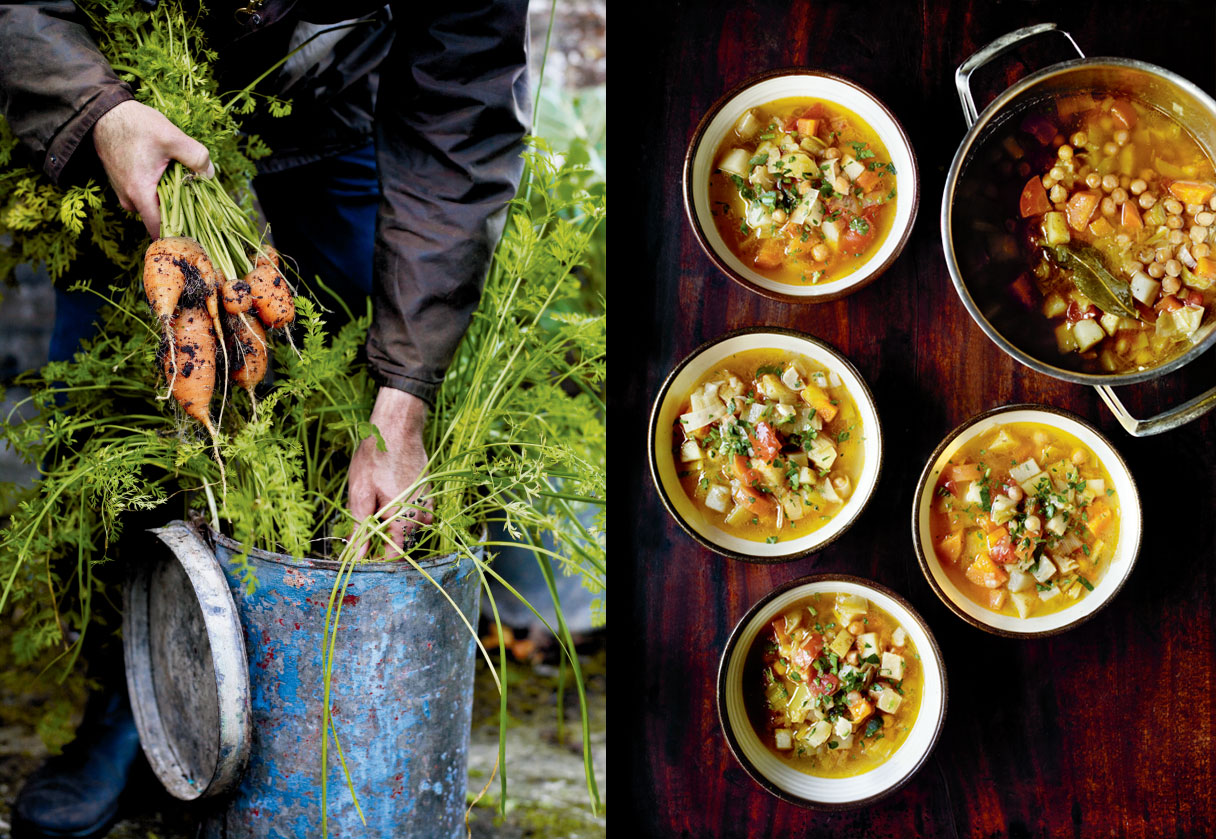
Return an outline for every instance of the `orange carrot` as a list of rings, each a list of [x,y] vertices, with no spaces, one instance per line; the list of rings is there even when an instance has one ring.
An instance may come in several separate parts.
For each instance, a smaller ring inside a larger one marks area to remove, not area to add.
[[[230,326],[228,333],[233,343],[233,353],[234,359],[231,369],[232,380],[249,393],[255,412],[254,389],[265,377],[268,366],[268,348],[265,330],[257,320],[238,315],[229,321]]]
[[[292,322],[295,316],[295,306],[291,290],[279,266],[278,254],[272,247],[266,246],[266,255],[259,254],[255,266],[243,280],[245,288],[241,288],[242,283],[235,283],[225,289],[225,306],[230,313],[249,310],[250,304],[267,329],[279,329]],[[247,296],[250,303],[244,302]]]
[[[216,376],[216,340],[210,315],[202,307],[182,307],[172,321],[172,338],[170,345],[176,352],[177,364],[168,355],[164,360],[164,373],[173,382],[172,394],[187,415],[197,420],[214,436],[216,432],[209,414],[209,405],[214,388]]]

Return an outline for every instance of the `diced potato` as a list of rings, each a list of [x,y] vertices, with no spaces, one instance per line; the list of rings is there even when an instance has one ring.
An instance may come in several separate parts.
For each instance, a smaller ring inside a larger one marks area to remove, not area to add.
[[[752,110],[748,109],[739,119],[736,123],[734,129],[737,135],[742,139],[746,140],[750,139],[757,134],[761,127],[761,123]]]
[[[821,167],[821,176],[829,183],[833,182],[840,175],[840,159],[836,158],[823,163]]]
[[[797,521],[802,519],[805,515],[802,499],[797,493],[791,492],[782,492],[779,499],[785,515],[790,521]]]
[[[827,741],[832,733],[832,724],[824,720],[820,720],[810,726],[806,741],[809,746],[813,748],[817,748]]]
[[[756,516],[747,507],[740,505],[736,505],[724,519],[725,523],[732,526],[737,526],[746,523]]]
[[[856,642],[859,655],[863,661],[871,656],[878,656],[880,651],[877,632],[867,632],[858,636]]]
[[[1004,428],[1000,428],[997,432],[988,442],[984,450],[999,453],[1011,450],[1017,446],[1017,440],[1012,437]]]
[[[1006,495],[1000,494],[993,499],[991,510],[991,517],[994,524],[1002,525],[1012,520],[1017,510],[1017,503]]]
[[[1078,352],[1084,352],[1105,338],[1106,334],[1101,326],[1094,319],[1084,319],[1074,323],[1072,333],[1077,345]]]
[[[1108,335],[1113,336],[1119,328],[1122,322],[1122,317],[1109,313],[1105,313],[1099,320],[1100,325]]]
[[[798,394],[784,385],[779,377],[766,372],[760,379],[757,389],[769,400],[794,405],[798,399]]]
[[[1053,582],[1044,589],[1038,590],[1038,597],[1043,602],[1048,602],[1061,594],[1059,587]]]
[[[1062,513],[1057,513],[1048,520],[1045,526],[1047,530],[1058,536],[1063,536],[1067,528],[1067,523]]]
[[[1062,316],[1066,313],[1068,304],[1060,294],[1053,292],[1044,300],[1042,311],[1045,317],[1052,319]]]
[[[722,484],[712,484],[708,490],[705,499],[705,505],[711,509],[721,513],[726,513],[729,508],[731,501],[729,488]]]
[[[827,243],[830,245],[835,246],[839,244],[840,237],[843,231],[843,226],[839,220],[835,220],[822,223],[821,230]]]
[[[683,444],[681,448],[681,462],[691,462],[701,460],[704,456],[701,448],[695,439],[688,439]]]
[[[809,690],[803,682],[794,691],[786,707],[786,716],[793,723],[797,724],[804,721],[812,704]]]
[[[1104,479],[1095,478],[1086,479],[1083,494],[1090,499],[1104,495],[1106,487]]]
[[[892,642],[895,647],[901,648],[905,645],[907,638],[907,634],[902,627],[897,627],[892,634]]]
[[[964,502],[973,505],[982,505],[982,488],[980,480],[969,483],[964,495]]]
[[[1039,559],[1037,567],[1032,570],[1032,575],[1038,583],[1044,583],[1056,573],[1057,569],[1053,562],[1045,555]]]
[[[987,605],[994,610],[998,610],[1002,608],[1009,593],[1006,589],[1002,588],[990,589],[988,592]]]
[[[897,682],[902,681],[904,676],[905,662],[903,656],[890,652],[882,653],[879,671],[881,677],[890,679]]]
[[[1019,483],[1019,485],[1027,495],[1035,495],[1039,490],[1042,481],[1047,481],[1050,485],[1050,476],[1045,472],[1040,471],[1032,476],[1028,479]]]
[[[1032,457],[1011,467],[1009,471],[1010,477],[1019,484],[1031,477],[1038,474],[1041,470],[1036,462]]]
[[[865,171],[865,165],[848,155],[843,158],[843,171],[846,177],[855,182]]]
[[[841,737],[836,740],[838,750],[846,750],[850,749],[854,743],[854,736],[851,732],[847,737]]]
[[[797,410],[794,406],[786,404],[779,403],[774,406],[773,420],[776,425],[785,425],[795,420],[797,416]]]
[[[808,466],[802,466],[799,471],[799,482],[801,486],[810,486],[815,484],[815,475]]]
[[[1034,606],[1034,599],[1032,593],[1028,592],[1011,592],[1010,598],[1020,618],[1025,618],[1029,616],[1033,610]]]
[[[834,728],[834,732],[837,737],[846,737],[852,734],[853,726],[851,722],[846,717],[841,717],[837,719]]]
[[[787,729],[778,729],[774,731],[774,743],[777,749],[782,750],[788,750],[793,748],[793,734],[791,730]]]
[[[828,478],[825,478],[820,482],[819,489],[820,494],[828,501],[835,504],[841,504],[842,500],[835,490],[833,486]]]
[[[1069,574],[1076,570],[1077,564],[1075,560],[1068,556],[1056,556],[1054,560],[1060,574]]]
[[[801,151],[796,151],[784,155],[776,159],[770,158],[768,165],[770,173],[800,180],[819,176],[819,168],[809,155]]]
[[[893,689],[889,688],[883,690],[876,704],[878,709],[883,712],[889,714],[893,714],[897,712],[902,702],[903,697]]]
[[[842,626],[846,626],[858,617],[867,616],[869,607],[868,601],[860,595],[842,593],[837,595],[834,610]]]
[[[1030,574],[1016,568],[1012,568],[1009,572],[1010,577],[1007,586],[1011,592],[1022,592],[1034,586],[1034,579]]]
[[[837,451],[833,444],[827,439],[826,435],[819,435],[813,440],[811,449],[808,453],[809,458],[816,468],[822,471],[830,470],[837,457]]]
[[[747,151],[737,148],[729,151],[723,158],[718,168],[723,171],[744,178],[748,177],[750,171],[749,164],[750,156]]]
[[[784,369],[781,376],[781,382],[789,389],[794,392],[801,391],[805,386],[802,372],[796,361],[791,360]]]
[[[854,637],[846,631],[841,629],[827,648],[841,658],[848,654],[854,643]]]
[[[1077,347],[1077,343],[1073,335],[1072,326],[1066,322],[1056,327],[1055,332],[1058,348],[1061,353],[1067,353],[1076,351]]]
[[[1137,300],[1147,305],[1151,305],[1156,300],[1161,284],[1142,271],[1138,271],[1133,273],[1130,285],[1132,296]]]
[[[1072,239],[1064,213],[1056,211],[1044,213],[1043,220],[1043,231],[1049,246],[1053,246],[1067,243]]]

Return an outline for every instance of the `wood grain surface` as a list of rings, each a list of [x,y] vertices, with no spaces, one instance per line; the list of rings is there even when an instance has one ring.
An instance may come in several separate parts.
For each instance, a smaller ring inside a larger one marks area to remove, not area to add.
[[[614,254],[628,261],[630,280],[614,290],[613,480],[628,501],[613,514],[613,543],[626,561],[625,595],[614,594],[613,657],[627,672],[613,699],[614,749],[613,834],[653,837],[1199,837],[1216,833],[1213,763],[1214,626],[1215,415],[1159,437],[1134,440],[1122,431],[1092,389],[1036,374],[1003,354],[972,321],[953,290],[942,253],[938,219],[945,174],[965,129],[952,77],[957,64],[992,39],[1029,23],[1055,20],[1091,56],[1127,56],[1169,68],[1211,93],[1216,89],[1216,8],[1211,3],[956,2],[935,3],[674,3],[622,8],[613,21],[628,51],[613,86],[616,175],[629,207],[617,215]],[[646,468],[646,418],[663,377],[694,347],[732,328],[766,324],[792,327],[826,339],[852,359],[875,392],[887,451],[877,492],[856,525],[829,548],[809,558],[778,566],[754,566],[725,559],[700,548],[664,511]],[[679,189],[682,161],[696,122],[723,92],[758,72],[784,66],[806,66],[845,75],[873,91],[891,107],[912,138],[923,183],[919,214],[909,246],[885,276],[851,297],[819,306],[772,302],[731,282],[701,253],[685,216]],[[780,802],[751,781],[728,750],[714,707],[715,676],[728,634],[749,606],[779,583],[816,572],[847,572],[874,579],[905,595],[928,621],[944,653],[950,691],[944,731],[930,760],[906,787],[865,811],[825,814]],[[964,624],[936,598],[916,564],[909,524],[915,482],[933,448],[953,427],[987,408],[1023,400],[1066,408],[1097,424],[1129,462],[1142,494],[1146,527],[1139,561],[1126,587],[1102,613],[1081,627],[1049,640],[1019,641],[994,637]],[[1215,350],[1167,379],[1120,390],[1137,416],[1183,400],[1216,383]],[[1040,55],[1014,56],[979,81],[996,92],[1031,69],[1069,57],[1060,41],[1049,40]]]

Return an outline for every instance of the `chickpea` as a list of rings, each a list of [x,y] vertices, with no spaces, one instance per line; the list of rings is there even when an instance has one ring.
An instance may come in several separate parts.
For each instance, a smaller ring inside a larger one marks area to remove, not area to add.
[[[1162,290],[1167,294],[1174,294],[1180,290],[1181,282],[1179,278],[1174,276],[1167,276],[1162,282]]]
[[[1203,242],[1207,237],[1209,232],[1208,228],[1202,227],[1196,225],[1191,227],[1189,231],[1189,235],[1192,242],[1196,244]]]
[[[1140,174],[1140,178],[1146,181],[1152,181],[1156,179],[1157,173],[1152,168],[1146,168],[1141,170]]]
[[[1074,465],[1079,466],[1084,465],[1087,460],[1087,454],[1082,448],[1075,448],[1071,454],[1070,459]]]
[[[1065,175],[1064,169],[1060,166],[1056,165],[1049,170],[1048,174],[1054,181],[1058,182],[1064,179]]]
[[[1102,189],[1107,192],[1111,192],[1118,187],[1118,177],[1112,174],[1108,174],[1101,178]]]
[[[1019,487],[1015,485],[1008,488],[1007,493],[1006,493],[1010,499],[1016,503],[1021,501],[1023,497],[1023,490]]]
[[[1188,203],[1185,207],[1186,213],[1191,216],[1195,216],[1204,210],[1204,206],[1202,204]]]
[[[842,156],[842,152],[837,147],[830,147],[823,152],[823,158],[827,160],[837,159]]]
[[[1164,202],[1164,207],[1167,213],[1174,215],[1180,215],[1183,211],[1183,205],[1175,199],[1171,197],[1166,199]]]
[[[1128,199],[1128,194],[1125,188],[1121,187],[1116,187],[1111,193],[1111,197],[1117,205],[1122,206]]]
[[[1118,154],[1119,148],[1117,144],[1112,141],[1109,141],[1102,146],[1103,154],[1107,157],[1113,157]]]
[[[772,214],[772,219],[774,223],[780,225],[785,223],[788,217],[787,212],[782,209],[775,209]]]
[[[1125,264],[1125,271],[1128,275],[1144,271],[1144,266],[1142,262],[1136,261],[1131,261]]]
[[[1216,195],[1215,193],[1209,201],[1209,208],[1216,212]]]
[[[1072,145],[1076,147],[1085,146],[1088,140],[1088,137],[1086,133],[1082,131],[1076,131],[1070,138]]]
[[[1211,227],[1216,220],[1216,213],[1207,211],[1203,211],[1196,214],[1194,219],[1196,224],[1201,227]]]
[[[1116,202],[1109,196],[1107,196],[1102,199],[1100,207],[1101,213],[1104,215],[1114,215],[1117,210]]]
[[[1176,259],[1170,259],[1165,264],[1165,272],[1170,277],[1176,277],[1180,276],[1182,268],[1181,262]]]
[[[1049,196],[1050,200],[1054,203],[1062,203],[1067,199],[1068,195],[1067,191],[1061,184],[1057,184],[1050,189]]]
[[[1171,245],[1176,246],[1183,244],[1186,238],[1180,229],[1175,230],[1171,230],[1168,235],[1167,240]]]
[[[1059,182],[1059,179],[1052,178],[1049,174],[1042,176],[1041,181],[1044,189],[1049,190]]]
[[[1121,147],[1126,145],[1130,138],[1130,134],[1126,129],[1121,129],[1114,132],[1113,137],[1116,144]]]
[[[1063,144],[1059,148],[1057,152],[1058,158],[1063,161],[1067,161],[1073,158],[1074,151],[1071,145]]]
[[[1140,249],[1136,256],[1141,263],[1150,263],[1154,258],[1154,250],[1150,247]]]
[[[1199,243],[1192,250],[1192,254],[1196,259],[1200,258],[1207,257],[1211,254],[1211,247],[1206,243]]]
[[[861,635],[865,630],[865,626],[861,620],[854,620],[848,625],[847,629],[849,633],[855,636]]]
[[[1122,248],[1130,247],[1131,237],[1125,233],[1118,233],[1115,238],[1118,245]]]
[[[812,257],[816,262],[823,263],[827,261],[830,256],[830,250],[828,246],[824,244],[817,244],[812,249]]]
[[[1132,194],[1138,196],[1147,190],[1147,184],[1145,180],[1138,178],[1130,182],[1130,190]]]
[[[855,650],[851,650],[845,657],[846,663],[856,667],[860,662],[860,658],[859,653]]]
[[[1166,226],[1172,230],[1178,230],[1182,228],[1184,224],[1182,217],[1178,215],[1169,215],[1166,219]]]
[[[1042,523],[1040,517],[1036,515],[1028,515],[1024,522],[1025,528],[1028,532],[1037,533],[1041,531]]]
[[[1100,187],[1102,180],[1101,176],[1094,172],[1092,172],[1085,176],[1085,183],[1088,188],[1092,189],[1096,189]]]
[[[1164,276],[1165,272],[1163,265],[1158,262],[1152,262],[1146,270],[1150,277],[1154,279],[1160,279]]]
[[[1145,210],[1149,210],[1156,204],[1157,200],[1156,196],[1148,192],[1144,192],[1139,196],[1138,201],[1140,207]]]
[[[1156,261],[1162,265],[1174,256],[1173,249],[1167,246],[1160,246],[1156,248],[1155,256]]]

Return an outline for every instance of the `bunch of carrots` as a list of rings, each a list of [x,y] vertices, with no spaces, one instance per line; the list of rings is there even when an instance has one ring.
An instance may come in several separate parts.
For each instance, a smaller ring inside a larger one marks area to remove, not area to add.
[[[256,413],[254,390],[266,375],[270,357],[267,332],[285,328],[295,319],[295,301],[276,249],[249,236],[247,224],[225,225],[174,222],[173,218],[214,219],[209,210],[226,210],[231,198],[217,187],[202,180],[192,182],[179,171],[167,176],[168,191],[162,190],[162,207],[167,207],[165,233],[170,234],[186,229],[199,235],[168,235],[153,241],[145,253],[143,277],[145,295],[164,335],[160,360],[170,394],[188,416],[198,421],[210,433],[218,461],[217,422],[212,422],[210,404],[219,374],[228,378],[248,392]],[[199,239],[210,242],[206,249]]]

